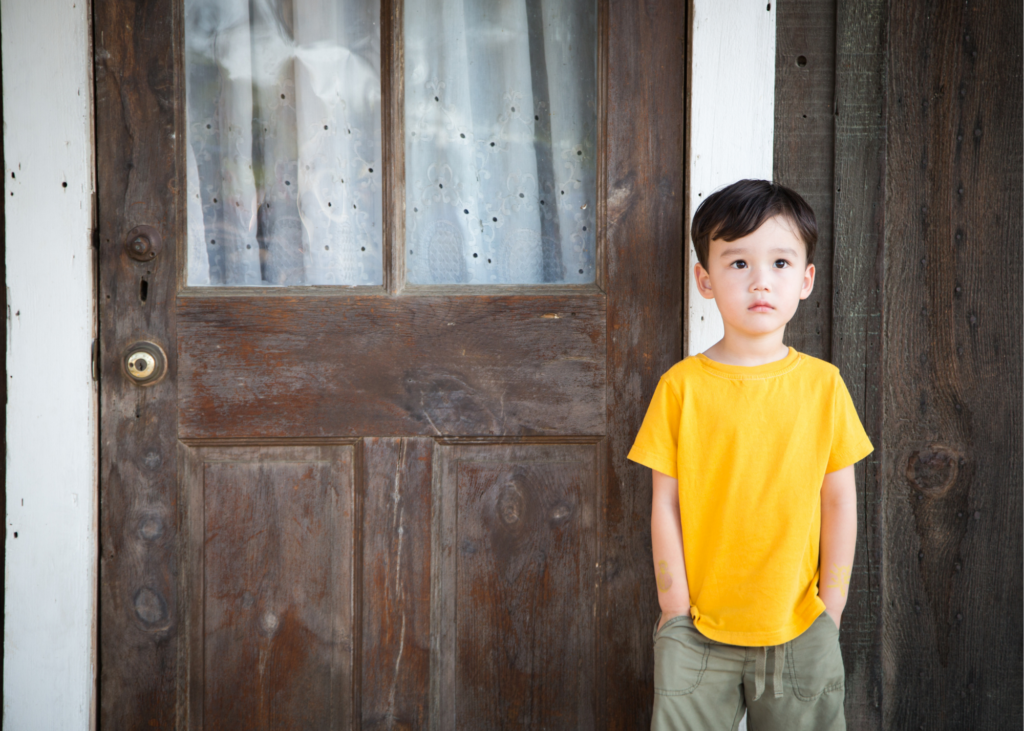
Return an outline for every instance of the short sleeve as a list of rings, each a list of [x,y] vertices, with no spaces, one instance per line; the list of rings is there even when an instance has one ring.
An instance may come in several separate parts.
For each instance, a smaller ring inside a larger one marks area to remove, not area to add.
[[[681,407],[679,394],[667,378],[663,377],[658,384],[632,448],[627,456],[631,460],[658,471],[677,479],[677,452]]]
[[[826,469],[826,473],[834,472],[857,462],[865,457],[873,451],[873,447],[862,425],[851,397],[841,377],[837,375],[837,380],[834,397],[834,423],[832,444]]]

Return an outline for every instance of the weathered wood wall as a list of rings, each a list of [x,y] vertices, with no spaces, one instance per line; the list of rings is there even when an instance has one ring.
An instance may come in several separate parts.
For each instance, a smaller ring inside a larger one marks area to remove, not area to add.
[[[802,303],[786,330],[787,344],[813,356],[829,359],[831,338],[833,175],[835,37],[836,5],[834,0],[793,0],[778,4],[775,72],[774,143],[773,175],[775,180],[796,190],[814,209],[819,225],[819,237],[814,258],[816,276],[814,289],[810,297]]]
[[[882,719],[886,728],[1021,728],[1022,546],[1021,274],[1022,270],[1022,5],[1014,0],[890,3],[888,28],[887,123],[883,308],[882,416],[883,523],[882,654],[886,661]]]
[[[802,351],[838,364],[873,441],[878,445],[877,376],[879,318],[875,261],[880,240],[882,169],[885,134],[881,94],[884,64],[884,17],[880,2],[844,3],[795,0],[779,4],[776,67],[775,142],[774,179],[797,190],[815,210],[819,226],[819,239],[814,259],[817,272],[814,290],[787,329],[787,342]],[[879,578],[881,559],[877,540],[880,518],[876,471],[878,451],[857,466],[860,495],[858,546],[848,606],[843,622],[842,643],[847,675],[846,715],[850,728],[879,728],[881,684],[879,617]]]
[[[849,728],[1018,729],[1022,721],[1022,406],[1021,401],[1022,253],[1022,24],[1020,3],[993,0],[958,3],[867,0],[854,3],[792,2],[779,6],[776,87],[775,177],[802,193],[817,211],[821,228],[816,295],[802,307],[787,336],[794,347],[834,361],[841,369],[877,451],[857,468],[861,503],[857,559],[842,633],[847,677],[846,712]]]

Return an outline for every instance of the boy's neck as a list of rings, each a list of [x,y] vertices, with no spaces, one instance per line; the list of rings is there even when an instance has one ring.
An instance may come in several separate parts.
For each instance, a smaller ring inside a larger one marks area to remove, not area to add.
[[[743,333],[731,332],[727,325],[723,338],[705,351],[704,355],[712,360],[726,365],[749,366],[758,366],[784,359],[788,355],[789,349],[783,342],[784,327],[778,331],[755,336],[749,336]]]

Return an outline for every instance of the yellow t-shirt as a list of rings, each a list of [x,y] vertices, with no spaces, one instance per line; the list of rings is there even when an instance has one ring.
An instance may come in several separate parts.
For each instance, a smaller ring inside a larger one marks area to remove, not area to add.
[[[718,363],[701,354],[679,362],[662,376],[628,458],[678,479],[684,558],[694,624],[706,637],[725,643],[749,646],[767,646],[785,643],[802,633],[825,610],[817,590],[819,576],[820,492],[824,475],[859,461],[873,450],[837,367],[792,349],[784,359],[759,366],[735,366]]]

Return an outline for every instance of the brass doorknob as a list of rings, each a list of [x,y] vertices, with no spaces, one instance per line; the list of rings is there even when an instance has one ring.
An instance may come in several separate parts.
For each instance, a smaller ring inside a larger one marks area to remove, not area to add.
[[[130,346],[125,352],[122,363],[125,374],[137,385],[142,386],[153,385],[163,378],[166,372],[167,359],[163,349],[155,343],[148,341],[138,341]]]

